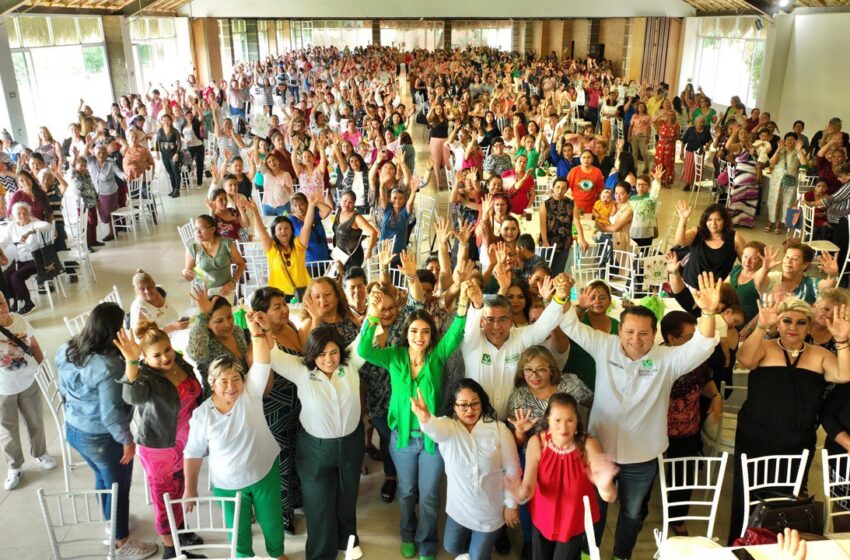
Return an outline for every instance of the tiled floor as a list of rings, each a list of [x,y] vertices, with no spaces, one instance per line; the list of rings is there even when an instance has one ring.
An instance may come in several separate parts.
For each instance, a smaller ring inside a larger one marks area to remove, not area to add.
[[[188,284],[178,276],[183,264],[183,251],[175,228],[205,210],[199,190],[175,200],[165,198],[167,215],[150,235],[142,235],[137,244],[123,239],[97,252],[93,257],[98,276],[97,285],[76,284],[70,287],[67,301],[60,301],[56,310],[50,311],[45,301],[29,318],[47,355],[52,357],[59,346],[67,340],[68,334],[62,320],[63,315],[71,316],[88,310],[115,285],[119,288],[126,309],[133,297],[130,278],[138,267],[150,272],[169,294],[170,301],[179,308],[189,307]],[[63,488],[62,471],[41,472],[30,459],[26,464],[22,485],[14,492],[0,492],[0,558],[17,560],[50,558],[50,553],[35,492],[38,487],[57,491]],[[379,500],[379,490],[382,480],[380,466],[369,461],[370,474],[362,478],[358,517],[362,546],[367,558],[399,558],[398,511],[396,503],[386,505]],[[147,539],[155,538],[151,511],[143,499],[142,472],[137,463],[131,503],[131,525],[134,535]],[[651,532],[660,526],[660,499],[656,489],[650,507],[650,511],[634,555],[635,559],[650,559],[656,550]],[[674,205],[681,192],[664,190],[661,195],[662,206],[659,212],[660,232],[664,234],[675,216]],[[728,516],[731,467],[724,488],[715,535],[726,537],[729,521]],[[286,551],[293,558],[302,558],[305,539],[303,518],[298,517],[299,536],[286,539]],[[86,467],[72,473],[73,488],[90,488],[93,483],[92,475]],[[613,531],[618,508],[615,504],[609,511],[609,528],[604,537],[603,552],[610,554]],[[50,451],[59,458],[58,441],[52,420],[46,415]],[[765,234],[758,229],[743,232],[747,239],[759,239],[769,243],[780,243],[782,238]],[[821,492],[819,459],[813,464],[810,488],[816,493]],[[420,151],[419,164],[424,164],[427,152],[418,129],[413,135]],[[258,531],[255,526],[255,552],[265,553]],[[518,539],[522,538],[514,532],[514,557],[518,557]],[[440,193],[441,209],[445,209],[447,195]],[[708,202],[705,195],[700,209]],[[702,529],[698,526],[691,529],[695,533]],[[449,558],[448,554],[442,553],[439,558]]]

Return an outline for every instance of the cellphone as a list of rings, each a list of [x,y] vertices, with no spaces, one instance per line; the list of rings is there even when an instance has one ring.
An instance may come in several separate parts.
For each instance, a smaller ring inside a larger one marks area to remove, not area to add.
[[[756,560],[745,548],[739,548],[731,551],[734,556],[740,560]]]

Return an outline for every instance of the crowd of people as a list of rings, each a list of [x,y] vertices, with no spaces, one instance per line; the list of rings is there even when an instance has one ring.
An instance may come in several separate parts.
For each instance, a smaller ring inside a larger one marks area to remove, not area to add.
[[[83,102],[63,144],[44,127],[32,149],[4,138],[2,183],[9,220],[0,230],[4,270],[0,311],[0,439],[9,469],[5,489],[15,489],[22,481],[19,410],[30,435],[31,454],[45,470],[56,467],[45,445],[42,406],[33,377],[44,356],[25,316],[35,309],[26,280],[37,272],[36,255],[47,244],[66,250],[65,220],[86,223],[90,251],[115,241],[112,213],[132,196],[148,197],[158,162],[174,197],[185,196],[193,183],[208,190],[197,209],[181,275],[191,286],[192,316],[182,316],[152,275],[141,270],[131,278],[135,299],[126,312],[113,302],[93,307],[84,325],[53,357],[65,408],[67,440],[93,470],[99,490],[118,483],[115,535],[120,560],[148,558],[160,549],[129,532],[129,494],[136,455],[149,485],[164,558],[176,557],[164,496],[196,498],[204,460],[214,496],[242,496],[241,516],[225,504],[226,522],[237,525],[239,557],[253,557],[252,517],[261,528],[268,557],[285,558],[284,533],[296,533],[295,510],[304,508],[308,560],[334,559],[354,535],[354,559],[363,556],[357,528],[359,486],[367,455],[384,466],[380,500],[398,503],[402,557],[433,560],[440,550],[439,517],[447,513],[441,547],[460,558],[482,560],[511,551],[510,528],[522,531],[521,558],[573,560],[587,553],[584,497],[600,544],[610,503],[619,502],[612,555],[631,559],[659,469],[657,456],[690,457],[702,454],[701,428],[722,415],[720,386],[738,366],[751,370],[736,433],[730,543],[743,513],[740,457],[814,451],[816,430],[823,424],[831,451],[850,451],[846,385],[850,378],[850,298],[839,286],[850,212],[849,138],[836,118],[809,140],[800,121],[782,137],[768,113],[746,109],[736,97],[722,117],[701,89],[672,96],[668,85],[627,80],[607,61],[522,56],[483,48],[433,52],[372,48],[309,48],[235,66],[231,77],[201,85],[196,79],[119,98],[105,120]],[[707,207],[691,228],[692,204],[679,200],[666,285],[639,301],[601,279],[575,285],[582,268],[576,257],[598,244],[610,252],[646,251],[661,241],[657,221],[661,189],[694,187],[696,164],[712,162],[720,201]],[[784,232],[786,214],[799,205],[816,206],[817,236],[836,240],[840,254],[821,253],[795,239],[769,245],[745,237],[760,209],[761,177],[769,170],[766,232]],[[425,260],[414,240],[419,192],[449,188],[449,213],[434,220],[435,242]],[[819,175],[810,197],[795,199],[801,172]],[[428,132],[428,153],[418,158],[412,137],[419,126]],[[248,264],[265,260],[265,284],[249,293],[245,282],[263,271]],[[184,544],[201,544],[202,537],[188,532]],[[527,232],[532,216],[539,222],[539,235]],[[676,521],[673,533],[687,536],[687,525]],[[443,476],[448,480],[444,504],[439,493]]]

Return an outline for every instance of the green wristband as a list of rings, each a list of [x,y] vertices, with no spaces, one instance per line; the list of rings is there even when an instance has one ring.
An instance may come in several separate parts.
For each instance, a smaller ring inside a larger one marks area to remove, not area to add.
[[[129,360],[128,362],[127,360],[127,365],[134,366],[140,366],[140,361],[138,360]]]

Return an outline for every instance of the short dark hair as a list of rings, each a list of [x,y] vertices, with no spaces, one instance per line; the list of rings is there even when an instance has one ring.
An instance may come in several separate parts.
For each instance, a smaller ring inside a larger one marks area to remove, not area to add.
[[[286,295],[278,288],[267,286],[257,290],[252,294],[250,302],[252,310],[255,311],[265,312],[269,309],[272,299],[277,297],[286,299]]]
[[[225,296],[212,296],[212,308],[209,314],[210,316],[214,313],[219,309],[223,307],[232,308],[230,301],[226,297]]]
[[[476,393],[481,403],[481,417],[484,421],[489,422],[497,421],[497,415],[495,410],[487,393],[479,383],[472,379],[468,378],[462,378],[456,382],[446,399],[445,410],[450,411],[452,416],[456,417],[455,410],[456,395],[465,388]]]
[[[795,140],[799,139],[799,137],[795,132],[791,131],[787,133],[786,133],[783,138],[786,139],[790,137],[794,138]]]
[[[524,233],[519,236],[516,243],[518,249],[521,248],[533,252],[535,251],[535,242],[532,234]]]
[[[626,317],[629,315],[648,318],[651,320],[651,327],[653,332],[657,331],[658,319],[654,312],[648,308],[641,305],[632,305],[622,310],[620,317],[620,324],[624,323]]]
[[[436,324],[432,316],[427,312],[420,309],[412,312],[408,315],[403,325],[403,336],[399,344],[402,347],[408,347],[407,333],[412,323],[418,320],[421,320],[427,323],[431,331],[431,335],[427,351],[430,352],[436,347],[438,335]]]
[[[367,282],[367,276],[365,272],[361,267],[353,266],[346,271],[343,279],[343,283],[344,283],[350,280],[362,279],[365,285]]]
[[[809,245],[802,243],[797,240],[788,242],[786,246],[786,252],[790,250],[799,250],[802,254],[804,262],[810,263],[814,260],[815,256],[815,252]]]
[[[338,346],[340,353],[340,365],[345,365],[349,358],[349,353],[343,337],[334,326],[328,325],[322,325],[310,331],[309,335],[303,349],[303,364],[311,370],[317,367],[315,362],[317,358],[325,349],[328,344],[332,342]]]
[[[666,314],[660,322],[661,333],[665,343],[669,343],[669,339],[673,337],[677,338],[681,336],[685,325],[697,325],[697,319],[692,314],[685,311],[675,310]]]
[[[431,270],[425,269],[417,269],[416,274],[417,278],[421,284],[428,283],[436,286],[437,281],[435,276]]]
[[[795,120],[792,126],[792,127],[797,125],[798,124],[799,124],[805,128],[805,124],[804,121],[800,120]]]

